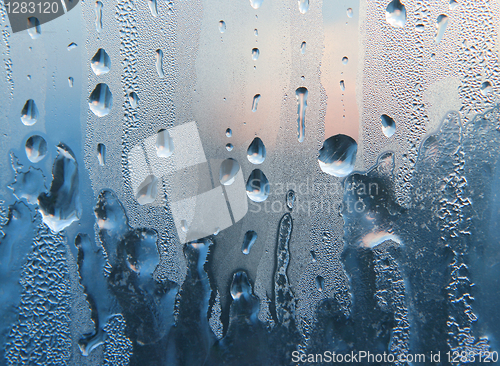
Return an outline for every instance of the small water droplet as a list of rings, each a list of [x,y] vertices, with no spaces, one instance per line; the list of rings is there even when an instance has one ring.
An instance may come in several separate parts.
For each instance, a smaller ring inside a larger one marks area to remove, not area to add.
[[[231,143],[227,143],[226,146],[226,150],[228,151],[232,151],[234,147],[233,146]]]
[[[27,20],[27,24],[28,30],[27,28],[28,33],[32,39],[37,39],[41,34],[41,26],[39,21],[38,18],[34,17],[29,17]]]
[[[481,92],[483,95],[487,95],[493,92],[493,88],[492,84],[488,81],[486,81],[482,83],[480,88]]]
[[[424,24],[417,24],[415,27],[416,31],[420,32],[424,32],[425,29]]]
[[[27,75],[27,80],[31,80],[31,75]]]
[[[298,117],[297,121],[298,125],[298,141],[303,143],[305,136],[305,115],[307,107],[308,90],[304,87],[300,87],[296,89],[297,106],[298,105],[297,111]]]
[[[67,48],[68,52],[69,51],[77,47],[77,44],[73,42],[69,44]]]
[[[296,199],[296,195],[294,191],[293,190],[289,190],[286,195],[286,204],[289,209],[292,210]]]
[[[99,76],[107,73],[110,71],[111,63],[110,57],[108,55],[106,51],[102,48],[100,48],[96,53],[91,60],[91,67],[94,73]]]
[[[218,24],[219,29],[220,33],[224,33],[226,30],[226,23],[222,20],[220,20]]]
[[[95,21],[96,29],[99,33],[101,31],[103,27],[102,20],[102,11],[103,3],[100,1],[96,1],[95,6],[95,14],[96,18]]]
[[[340,89],[343,91],[345,91],[345,84],[344,80],[340,80]]]
[[[389,116],[385,114],[381,115],[382,129],[384,135],[389,138],[395,133],[396,129],[396,124],[394,120]]]
[[[322,147],[319,152],[318,162],[321,169],[324,172],[337,177],[345,177],[353,171],[357,152],[357,144],[355,140],[348,136],[342,134],[338,134],[325,140]]]
[[[27,100],[21,112],[21,120],[23,124],[27,126],[31,126],[35,124],[37,122],[39,114],[38,111],[37,107],[33,99],[28,99],[30,100]]]
[[[261,95],[260,94],[256,94],[253,98],[252,107],[252,112],[256,112],[257,111],[258,103],[261,97]]]
[[[435,39],[435,43],[438,44],[440,43],[443,37],[449,21],[449,17],[444,14],[442,14],[437,17],[436,26],[437,24],[437,31]]]
[[[266,200],[269,195],[270,189],[269,182],[267,178],[264,174],[260,169],[254,169],[251,173],[247,181],[246,187],[247,195],[252,201],[257,202],[262,202]]]
[[[226,135],[226,137],[231,137],[232,135],[232,130],[229,128],[227,128],[225,133]]]
[[[129,96],[129,101],[131,105],[131,107],[135,109],[136,108],[138,107],[139,99],[138,95],[134,92],[130,92],[128,98]]]
[[[257,238],[257,233],[251,230],[246,232],[244,238],[242,246],[242,250],[243,254],[248,255],[250,252],[250,250],[254,243],[256,242]]]
[[[73,77],[69,77],[68,80],[69,87],[73,87],[74,81]]]
[[[265,146],[262,141],[259,137],[256,137],[249,146],[247,150],[247,157],[250,162],[257,165],[263,163],[266,157],[266,150]]]
[[[322,292],[324,288],[324,279],[323,277],[318,275],[315,280],[317,289],[320,292]]]
[[[240,169],[239,163],[234,159],[230,158],[228,158],[221,163],[219,175],[219,179],[221,184],[224,185],[231,185],[235,180],[235,178]]]
[[[158,16],[157,7],[157,1],[155,0],[148,0],[148,3],[150,11],[153,17],[157,17]]]
[[[44,138],[38,135],[33,135],[27,139],[25,145],[25,149],[27,157],[32,163],[37,163],[43,159],[46,155],[47,151],[47,144]]]
[[[163,53],[161,49],[157,49],[156,52],[156,66],[157,72],[159,77],[162,78],[164,77],[163,66]]]
[[[89,107],[94,114],[99,117],[106,116],[110,112],[112,105],[113,99],[112,94],[107,84],[103,83],[99,83],[95,88],[89,97]]]
[[[345,66],[348,62],[348,57],[344,56],[342,59],[342,62]]]
[[[300,13],[303,14],[307,13],[307,12],[309,9],[309,0],[298,0],[298,5]]]
[[[174,147],[173,140],[170,135],[169,131],[165,129],[160,129],[157,134],[156,145],[157,156],[160,157],[168,157],[172,155],[174,151]]]
[[[258,9],[262,5],[263,1],[264,0],[250,0],[250,3],[253,9]]]
[[[306,48],[306,43],[304,40],[301,44],[300,50],[302,54],[305,54]]]
[[[257,38],[258,34],[258,30],[256,29],[254,29],[254,34]]]
[[[258,48],[253,48],[252,51],[252,58],[253,60],[257,60],[259,57],[260,52]]]
[[[352,8],[348,8],[347,11],[347,16],[350,18],[354,17],[353,16],[353,10]]]
[[[394,27],[398,27],[403,28],[406,22],[406,10],[404,5],[398,0],[392,0],[388,5],[386,9],[386,20],[388,24]]]
[[[99,164],[99,165],[103,166],[105,165],[106,155],[106,147],[104,144],[100,143],[97,146],[97,156]]]

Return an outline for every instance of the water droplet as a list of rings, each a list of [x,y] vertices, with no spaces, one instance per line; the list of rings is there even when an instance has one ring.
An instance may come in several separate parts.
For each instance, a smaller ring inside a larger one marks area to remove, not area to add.
[[[69,44],[67,48],[68,52],[69,51],[77,47],[77,44],[73,42]]]
[[[435,43],[438,44],[440,43],[443,37],[449,21],[449,17],[444,14],[442,14],[437,17],[437,23],[436,21],[437,27],[437,31],[435,39]]]
[[[247,231],[245,234],[242,246],[242,251],[245,255],[249,254],[251,248],[257,239],[257,233],[254,231]]]
[[[38,111],[37,107],[33,99],[29,99],[25,104],[21,112],[21,120],[23,124],[27,126],[31,126],[35,124],[37,122],[39,114]]]
[[[430,55],[431,61],[435,61],[436,60],[436,56],[435,53],[431,53],[431,57]]]
[[[30,80],[31,80],[31,75],[27,75],[27,79]]]
[[[157,7],[157,1],[155,0],[148,0],[148,3],[150,11],[153,17],[157,17],[158,16]]]
[[[25,149],[27,157],[32,163],[37,163],[43,159],[46,155],[47,151],[47,144],[44,138],[38,135],[33,135],[27,139],[25,145]]]
[[[103,27],[102,22],[102,11],[103,3],[100,1],[96,1],[95,6],[95,14],[96,18],[95,21],[96,29],[99,33],[101,31]]]
[[[354,168],[357,150],[357,144],[355,140],[348,136],[341,134],[333,136],[324,141],[323,146],[319,152],[318,162],[321,169],[324,172],[337,177],[344,177],[351,173]]]
[[[398,27],[403,28],[406,22],[406,10],[404,5],[398,0],[392,0],[388,5],[386,9],[386,20],[390,25],[394,27]]]
[[[228,158],[221,163],[219,175],[219,179],[221,184],[224,185],[231,185],[235,180],[235,178],[240,169],[239,163],[234,159],[230,158]]]
[[[234,147],[233,146],[231,143],[227,143],[226,146],[226,150],[228,151],[232,151]]]
[[[297,121],[298,125],[298,141],[303,143],[305,136],[305,116],[307,105],[308,92],[307,88],[303,87],[296,88],[296,95],[298,107],[297,111],[298,117]]]
[[[91,67],[93,71],[96,75],[102,75],[107,73],[110,71],[111,63],[110,57],[109,57],[107,53],[104,49],[100,48],[96,53],[91,60]]]
[[[481,92],[483,95],[487,95],[493,92],[493,88],[492,84],[488,81],[486,81],[482,83],[480,88]]]
[[[322,292],[324,288],[324,279],[323,277],[318,275],[315,281],[317,289],[320,292]]]
[[[68,80],[69,87],[73,87],[74,81],[73,77],[69,77]]]
[[[340,80],[340,87],[341,91],[345,91],[345,84],[344,80]]]
[[[34,39],[38,38],[41,34],[41,26],[39,21],[38,18],[34,17],[29,17],[27,20],[27,24],[28,30],[27,28],[28,33],[32,39]]]
[[[139,99],[138,95],[134,92],[130,92],[128,98],[129,96],[129,101],[131,105],[131,107],[135,109],[136,108],[138,107]]]
[[[396,129],[396,124],[394,120],[389,116],[385,114],[381,115],[382,129],[384,135],[389,138],[390,137],[395,133]]]
[[[110,112],[112,105],[113,99],[112,94],[107,84],[103,83],[99,83],[95,88],[89,97],[89,107],[94,114],[99,117],[106,116]]]
[[[425,29],[424,24],[417,24],[415,27],[416,31],[420,32],[424,32]]]
[[[253,164],[262,164],[264,161],[266,157],[266,150],[265,146],[262,141],[259,137],[256,137],[249,146],[247,150],[247,157],[249,161]]]
[[[259,9],[262,4],[263,0],[250,0],[250,3],[253,9]]]
[[[347,16],[350,18],[354,17],[353,16],[353,10],[352,8],[348,8],[347,11]]]
[[[159,77],[162,78],[164,77],[163,66],[163,53],[161,49],[157,49],[159,50],[156,50],[156,66],[157,72]]]
[[[342,59],[342,62],[345,66],[348,62],[348,57],[344,56]]]
[[[460,5],[457,1],[453,0],[450,0],[449,3],[449,8],[450,10],[454,10],[456,8]]]
[[[136,191],[135,194],[136,199],[140,205],[143,205],[151,203],[155,201],[157,194],[157,185],[158,179],[153,175],[148,175],[145,179],[139,186]]]
[[[307,13],[307,12],[309,8],[309,0],[298,0],[298,5],[300,13],[303,14]]]
[[[218,24],[219,29],[220,33],[224,33],[226,30],[226,23],[222,20],[220,20]]]
[[[306,48],[306,43],[304,40],[301,44],[300,50],[302,54],[305,54]]]
[[[252,112],[256,112],[257,111],[258,103],[261,97],[261,95],[260,94],[256,94],[253,98],[252,107]]]
[[[103,166],[105,165],[106,155],[106,148],[104,144],[100,143],[97,146],[97,156],[99,164],[99,165]]]
[[[256,29],[254,29],[254,34],[257,38],[258,34],[258,30]]]
[[[292,210],[296,199],[296,195],[294,191],[293,190],[289,190],[286,195],[286,204],[289,209]]]
[[[315,252],[314,251],[310,251],[311,256],[311,260],[312,262],[316,262],[317,261]]]
[[[252,51],[252,58],[253,60],[257,60],[259,57],[260,52],[258,48],[253,48]]]
[[[229,128],[227,128],[225,133],[226,135],[226,137],[231,137],[232,135],[232,130]]]
[[[186,220],[181,220],[181,229],[183,232],[187,232],[188,230],[188,224]]]
[[[173,140],[170,135],[169,131],[165,129],[160,129],[158,132],[156,142],[156,146],[157,156],[160,157],[168,157],[172,155],[174,150],[174,147]]]
[[[264,174],[260,169],[254,169],[251,173],[247,181],[246,188],[247,194],[250,199],[255,202],[262,202],[266,200],[269,195],[270,189],[269,182],[267,178]]]
[[[251,297],[252,289],[246,273],[244,271],[240,271],[234,274],[230,289],[230,293],[233,300],[237,301],[241,299],[241,298],[248,299]]]

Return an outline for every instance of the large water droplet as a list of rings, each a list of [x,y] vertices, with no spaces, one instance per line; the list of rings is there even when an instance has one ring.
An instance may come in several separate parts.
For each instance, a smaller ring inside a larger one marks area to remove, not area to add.
[[[220,166],[219,179],[221,184],[224,185],[231,185],[235,180],[235,178],[240,169],[239,163],[235,160],[231,158],[228,158],[222,162]]]
[[[404,5],[398,0],[392,0],[388,5],[386,9],[386,19],[389,24],[394,27],[398,27],[403,28],[406,22],[406,10]]]
[[[41,26],[39,21],[38,18],[34,17],[29,17],[27,20],[27,28],[28,33],[32,39],[36,39],[37,38],[41,35]]]
[[[23,124],[27,126],[31,126],[35,124],[37,122],[39,114],[38,111],[37,107],[33,99],[29,99],[25,104],[21,112],[21,117],[20,117]]]
[[[226,23],[222,20],[220,20],[218,25],[219,27],[219,29],[220,33],[224,33],[226,30]]]
[[[27,139],[25,145],[25,149],[27,157],[32,163],[37,163],[43,159],[46,155],[47,151],[47,144],[44,138],[38,135],[33,135]]]
[[[130,92],[128,98],[129,96],[129,101],[131,105],[131,107],[135,109],[136,108],[138,107],[139,99],[138,95],[134,92]]]
[[[395,133],[396,129],[396,124],[394,120],[389,116],[385,114],[384,113],[381,117],[382,126],[382,130],[384,134],[386,137],[390,137]]]
[[[320,149],[318,161],[321,169],[324,172],[337,177],[344,177],[351,173],[354,168],[357,150],[357,144],[355,140],[348,136],[342,134],[338,134],[329,138],[323,143],[323,147]]]
[[[449,21],[448,15],[442,14],[437,17],[437,31],[435,39],[435,43],[438,44],[440,43],[443,37]]]
[[[321,276],[317,276],[315,281],[317,289],[320,292],[322,292],[324,288],[324,278]]]
[[[101,31],[103,27],[102,20],[102,11],[103,3],[100,1],[96,1],[95,6],[95,14],[96,18],[95,21],[96,29],[99,33]]]
[[[249,146],[247,150],[247,157],[250,162],[254,164],[259,164],[263,163],[266,157],[266,151],[265,146],[262,141],[259,137],[256,137]]]
[[[102,75],[107,73],[110,71],[111,63],[110,57],[108,55],[106,51],[102,48],[100,48],[96,53],[91,60],[91,67],[93,71],[96,75]]]
[[[264,0],[250,0],[250,3],[253,9],[258,9],[262,5],[263,1]]]
[[[261,97],[261,95],[260,94],[256,94],[253,98],[252,107],[252,112],[256,112],[257,111],[258,103]]]
[[[252,58],[253,60],[257,60],[259,57],[260,52],[258,48],[253,48],[252,51]]]
[[[145,179],[136,190],[135,195],[136,199],[140,205],[143,205],[151,203],[155,201],[157,194],[157,185],[158,179],[153,175],[148,175]]]
[[[148,3],[150,11],[153,17],[157,17],[158,16],[157,7],[157,1],[155,0],[148,0]]]
[[[267,178],[264,174],[260,169],[254,169],[251,173],[247,181],[246,188],[247,194],[250,199],[255,202],[262,202],[266,200],[269,195],[270,189],[269,182]]]
[[[163,66],[163,53],[161,49],[157,49],[159,50],[156,50],[156,66],[157,72],[159,77],[162,78],[164,77]]]
[[[298,0],[298,4],[299,10],[301,14],[305,14],[309,9],[309,0]]]
[[[95,88],[91,94],[89,98],[89,106],[91,110],[96,116],[101,117],[106,116],[110,111],[112,107],[113,98],[110,90],[106,83],[99,83]]]
[[[352,8],[348,8],[346,12],[348,17],[351,18],[353,17],[353,10]]]
[[[242,251],[245,255],[249,254],[251,248],[257,239],[257,234],[256,232],[251,230],[246,232],[244,238],[242,246]]]
[[[169,131],[165,129],[162,129],[158,131],[156,142],[156,146],[157,156],[160,157],[168,157],[172,155],[174,150],[174,147],[173,140],[170,135]]]
[[[104,144],[100,143],[97,146],[97,156],[99,164],[99,165],[103,166],[105,165],[106,157],[106,147]]]
[[[304,40],[301,44],[300,50],[302,54],[305,54],[306,48],[306,43]]]
[[[307,105],[308,92],[307,88],[303,87],[296,88],[296,95],[298,107],[297,111],[298,117],[297,121],[298,125],[298,141],[303,143],[305,135],[305,116]]]
[[[481,84],[481,89],[480,87],[481,92],[483,95],[487,95],[493,92],[493,88],[491,83],[488,81],[486,81]]]

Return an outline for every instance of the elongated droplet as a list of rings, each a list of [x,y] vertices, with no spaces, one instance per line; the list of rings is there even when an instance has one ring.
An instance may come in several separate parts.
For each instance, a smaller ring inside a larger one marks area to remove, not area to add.
[[[219,23],[219,29],[220,33],[224,33],[226,30],[226,23],[222,20],[220,20]]]
[[[261,95],[260,94],[256,94],[253,98],[252,108],[252,112],[256,112],[257,111],[258,103],[261,97]]]
[[[232,130],[229,128],[227,128],[225,133],[226,135],[226,137],[231,137],[232,135]]]
[[[298,5],[300,13],[303,14],[307,13],[307,12],[309,9],[309,0],[298,0]]]
[[[37,107],[33,99],[29,99],[25,104],[21,112],[21,120],[23,124],[27,126],[31,126],[35,124],[37,122],[39,114],[38,111]]]
[[[396,129],[396,124],[394,120],[389,116],[385,114],[384,113],[381,117],[382,126],[382,130],[384,134],[386,137],[390,137],[395,133]]]
[[[27,28],[28,33],[32,39],[34,39],[38,38],[41,34],[41,26],[39,21],[38,18],[34,17],[29,17],[27,20]]]
[[[435,39],[435,43],[438,44],[440,43],[443,37],[449,21],[448,15],[442,14],[437,17],[437,31]]]
[[[342,59],[342,63],[345,65],[347,65],[348,61],[348,57],[344,56]]]
[[[100,143],[97,146],[97,154],[99,165],[103,166],[105,165],[106,155],[106,147],[104,144]]]
[[[306,43],[304,40],[301,44],[300,50],[302,54],[305,54],[306,48]]]
[[[157,135],[156,145],[157,155],[159,157],[168,157],[172,155],[174,150],[174,147],[173,140],[170,135],[169,131],[165,129],[160,129]]]
[[[298,116],[297,122],[298,124],[298,141],[303,143],[305,135],[305,116],[307,105],[308,92],[307,88],[303,87],[296,88],[296,95],[298,106],[297,112]]]
[[[112,105],[113,99],[112,94],[108,86],[104,83],[99,83],[95,88],[89,97],[89,107],[94,114],[99,117],[106,116],[110,112]]]
[[[256,137],[249,146],[247,150],[247,157],[249,161],[253,164],[262,164],[264,161],[266,157],[266,149],[264,144],[260,138]]]
[[[316,283],[317,290],[320,292],[322,292],[324,288],[324,278],[321,276],[317,276],[315,281]]]
[[[351,173],[354,168],[357,150],[357,144],[355,140],[348,136],[342,134],[338,134],[329,138],[323,143],[323,147],[320,149],[319,154],[318,162],[321,169],[324,172],[337,177],[344,177]]]
[[[161,49],[157,49],[159,50],[156,50],[156,66],[157,72],[159,77],[162,78],[164,77],[163,66],[163,53]]]
[[[105,74],[109,72],[111,67],[111,61],[109,56],[106,51],[102,48],[100,48],[96,53],[91,60],[91,67],[94,73],[99,76]]]
[[[73,77],[69,77],[68,80],[69,87],[73,87],[74,81]]]
[[[42,137],[38,135],[33,135],[27,139],[25,145],[25,149],[27,157],[32,163],[37,163],[43,159],[46,155],[47,151],[47,145],[46,140]]]
[[[129,95],[129,101],[131,105],[132,109],[133,107],[134,109],[138,107],[139,99],[138,95],[134,92],[130,92]]]
[[[103,5],[101,1],[96,1],[95,6],[95,14],[96,18],[95,21],[96,29],[99,33],[101,31],[103,27],[102,20],[102,9]]]
[[[140,205],[144,205],[155,201],[157,194],[157,185],[158,179],[153,175],[148,175],[145,179],[136,190],[135,195],[136,199]]]
[[[340,83],[340,87],[341,91],[345,91],[345,84],[344,80],[341,80]]]
[[[253,60],[257,60],[259,57],[260,52],[258,48],[253,48],[252,51],[252,58]]]
[[[235,178],[240,169],[239,163],[234,159],[230,158],[225,160],[221,163],[220,169],[219,176],[220,183],[223,185],[231,185],[235,180]]]
[[[157,1],[155,0],[148,0],[148,3],[150,11],[153,17],[157,17],[158,16],[157,7]]]
[[[246,189],[248,197],[255,202],[262,202],[266,200],[269,195],[270,189],[269,182],[267,178],[264,174],[260,169],[254,169],[250,175],[247,181]]]
[[[353,17],[353,10],[352,8],[348,8],[346,12],[348,17],[351,18]]]
[[[257,234],[256,232],[251,230],[246,232],[244,238],[242,246],[242,253],[246,255],[250,253],[250,250],[254,243],[256,242],[257,238]]]
[[[293,190],[289,190],[286,195],[286,204],[289,209],[292,210],[296,199],[296,195],[294,191]]]
[[[386,9],[386,19],[387,23],[394,27],[398,27],[401,28],[405,26],[406,20],[406,10],[404,5],[398,0],[392,0],[388,5]]]

